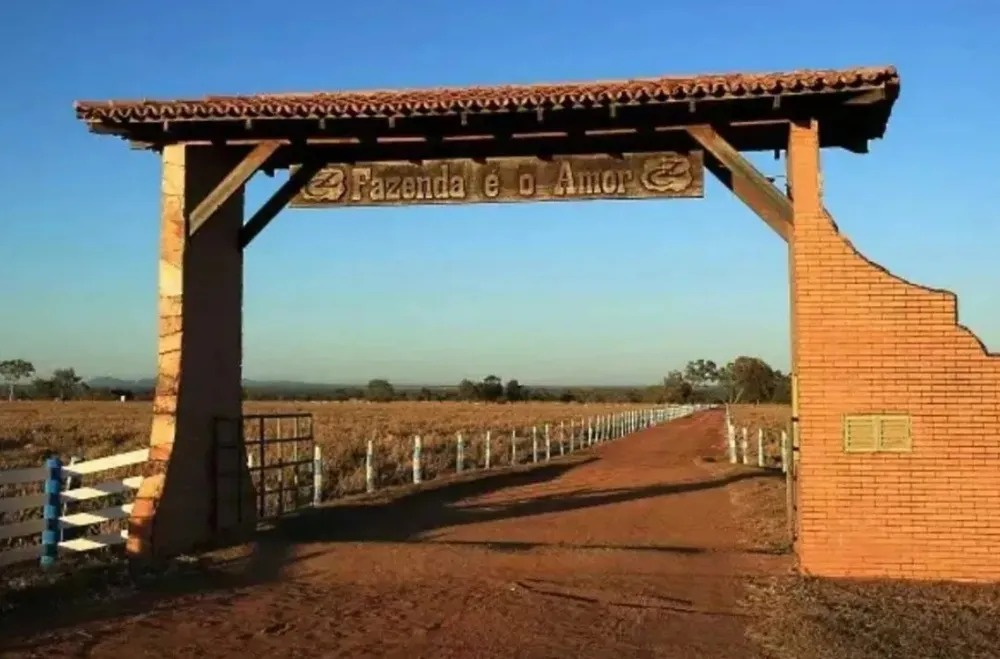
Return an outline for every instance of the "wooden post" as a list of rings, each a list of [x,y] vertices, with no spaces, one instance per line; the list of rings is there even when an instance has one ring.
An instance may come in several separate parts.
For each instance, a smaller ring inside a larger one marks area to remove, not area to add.
[[[757,447],[758,467],[762,468],[765,466],[764,445],[764,432],[763,428],[759,428],[757,436]]]
[[[456,458],[456,473],[462,473],[464,468],[464,446],[462,433],[458,431],[457,435]]]
[[[532,426],[532,460],[533,464],[538,462],[538,447],[537,426]]]
[[[565,427],[564,422],[560,422],[559,443],[560,454],[561,456],[565,454],[565,447],[564,443],[565,435]]]
[[[313,467],[313,505],[318,506],[322,502],[323,492],[322,452],[319,445],[314,446]]]
[[[731,423],[727,423],[726,429],[728,442],[729,460],[731,464],[737,464],[738,460],[737,449],[737,444],[735,427]]]
[[[511,464],[516,466],[517,462],[517,440],[516,429],[511,431]]]
[[[485,455],[484,457],[485,461],[484,469],[489,470],[491,467],[491,431],[487,430],[485,438],[485,445],[484,449]]]
[[[369,439],[367,443],[366,452],[365,470],[366,478],[366,492],[371,493],[375,491],[374,472],[374,444],[373,439]]]
[[[416,435],[414,438],[412,465],[412,475],[414,484],[420,484],[422,479],[421,456],[422,441],[420,435]]]
[[[786,430],[781,430],[781,468],[783,473],[787,474],[788,470],[789,457],[789,451],[788,434]]]
[[[545,456],[545,460],[548,462],[551,458],[551,449],[550,432],[550,428],[549,424],[545,424],[544,429]]]
[[[569,452],[572,453],[575,449],[575,422],[571,419],[569,423]]]
[[[742,427],[741,430],[741,441],[740,445],[742,456],[742,464],[747,465],[749,464],[748,446],[748,431],[746,427]]]

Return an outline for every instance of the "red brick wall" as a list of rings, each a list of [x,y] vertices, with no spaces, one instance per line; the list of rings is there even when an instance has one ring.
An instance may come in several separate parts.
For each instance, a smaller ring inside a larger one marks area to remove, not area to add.
[[[1000,580],[1000,356],[991,356],[971,332],[957,323],[957,302],[953,293],[922,287],[902,280],[859,254],[821,207],[817,178],[816,124],[791,130],[789,172],[795,224],[791,252],[796,340],[793,348],[799,386],[800,445],[797,554],[803,573],[827,576],[868,576],[968,580]],[[846,454],[843,449],[843,414],[890,413],[911,414],[913,451],[906,454]]]

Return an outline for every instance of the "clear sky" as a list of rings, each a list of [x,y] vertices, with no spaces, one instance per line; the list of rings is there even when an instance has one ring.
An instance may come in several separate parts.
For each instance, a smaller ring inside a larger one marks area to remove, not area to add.
[[[903,85],[886,137],[866,155],[824,153],[826,204],[857,247],[899,275],[959,293],[960,317],[994,350],[1000,349],[1000,222],[996,195],[1000,138],[997,120],[1000,5],[996,0],[793,2],[612,2],[575,0],[308,2],[174,0],[170,2],[33,0],[0,4],[0,358],[32,359],[41,371],[68,365],[85,375],[148,376],[154,374],[159,165],[155,154],[132,151],[118,139],[91,135],[73,118],[73,100],[622,78],[659,75],[895,64]],[[760,220],[711,179],[704,200],[483,205],[387,209],[285,211],[248,249],[246,263],[244,370],[246,377],[346,382],[386,376],[396,382],[451,382],[492,373],[530,383],[651,383],[693,357],[728,360],[739,354],[758,354],[780,368],[788,365],[788,299],[784,245]],[[251,184],[247,206],[256,207],[276,184],[266,179]],[[783,164],[768,158],[756,160],[768,175],[783,173]]]

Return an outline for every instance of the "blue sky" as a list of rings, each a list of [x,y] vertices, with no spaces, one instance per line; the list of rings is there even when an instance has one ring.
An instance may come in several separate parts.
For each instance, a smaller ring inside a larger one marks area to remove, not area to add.
[[[998,51],[991,31],[1000,18],[996,1],[801,3],[672,3],[648,0],[625,3],[511,0],[507,2],[387,1],[372,3],[173,0],[165,2],[4,2],[0,12],[0,82],[0,358],[29,358],[43,371],[71,365],[84,375],[146,376],[154,373],[159,164],[154,154],[133,151],[116,139],[89,135],[72,113],[73,100],[622,78],[657,75],[896,64],[903,86],[886,137],[866,155],[824,153],[826,203],[857,247],[901,276],[959,293],[960,317],[994,350],[1000,349],[1000,224],[995,196],[1000,133],[996,128]],[[649,383],[691,358],[757,354],[783,369],[788,363],[788,298],[784,244],[755,216],[711,179],[704,200],[285,211],[248,249],[245,266],[245,376],[345,382],[385,376],[397,382],[451,382],[492,373],[526,382]],[[276,184],[266,179],[251,184],[247,206],[255,208]],[[756,160],[768,174],[782,173],[783,164],[766,158]]]

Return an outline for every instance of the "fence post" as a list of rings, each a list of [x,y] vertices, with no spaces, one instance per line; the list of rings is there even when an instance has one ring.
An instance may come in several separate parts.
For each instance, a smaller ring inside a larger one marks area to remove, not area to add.
[[[746,465],[749,464],[748,445],[748,431],[746,427],[742,427],[741,430],[741,446],[740,446],[742,454],[742,464]]]
[[[758,467],[765,467],[764,444],[764,432],[763,428],[759,428],[758,431],[757,441],[758,459]]]
[[[587,443],[588,447],[593,447],[594,435],[593,419],[592,417],[588,419],[587,432]]]
[[[512,466],[517,464],[517,440],[516,429],[511,431],[511,464]]]
[[[44,524],[42,534],[40,563],[42,568],[50,568],[57,560],[60,531],[62,476],[62,464],[57,455],[47,458],[45,465],[47,474],[44,486],[45,502],[43,508],[43,518]]]
[[[729,460],[731,464],[735,464],[738,462],[736,436],[735,428],[727,419],[726,428],[728,444]]]
[[[78,536],[83,529],[78,527],[73,529],[60,528],[60,541],[71,540]],[[65,490],[72,490],[82,485],[82,478],[78,476],[67,475]],[[61,509],[61,515],[65,515],[71,514],[70,501],[62,502]],[[70,456],[69,467],[82,460],[80,456]]]
[[[412,461],[412,475],[414,484],[421,484],[421,453],[422,441],[420,435],[416,435],[414,438],[413,454]]]
[[[374,474],[374,444],[373,439],[369,439],[367,443],[366,452],[365,470],[366,482],[366,491],[371,494],[375,489]]]
[[[573,452],[575,449],[575,422],[571,419],[569,423],[569,452]]]
[[[322,502],[323,486],[322,463],[322,454],[320,445],[314,446],[313,467],[313,505],[317,506]],[[261,473],[263,479],[263,470]]]
[[[560,422],[559,443],[560,454],[561,456],[565,454],[565,446],[564,442],[565,436],[565,426],[564,422]]]
[[[783,430],[781,432],[781,463],[782,473],[788,474],[788,457],[789,453],[788,448],[788,435],[787,431]]]
[[[551,459],[550,425],[545,423],[544,430],[545,456],[545,460],[548,461]]]
[[[462,433],[458,431],[457,435],[456,458],[456,473],[462,473],[464,469],[464,445]]]
[[[537,464],[538,460],[538,445],[537,430],[537,426],[532,426],[532,462]]]
[[[491,431],[487,429],[485,439],[485,447],[484,454],[485,464],[484,468],[488,471],[491,467]]]

